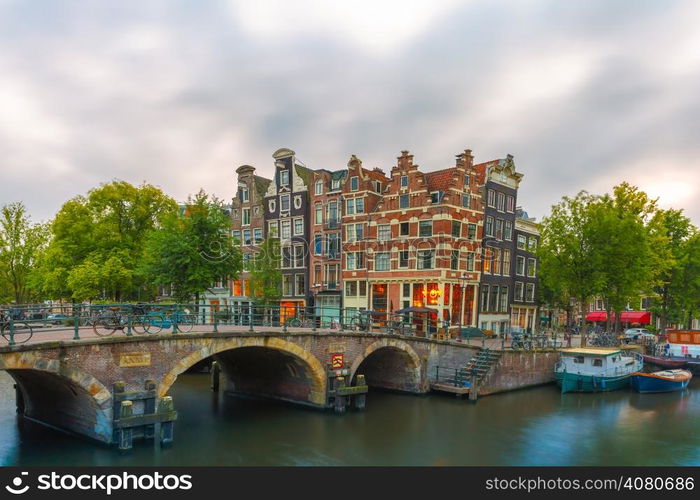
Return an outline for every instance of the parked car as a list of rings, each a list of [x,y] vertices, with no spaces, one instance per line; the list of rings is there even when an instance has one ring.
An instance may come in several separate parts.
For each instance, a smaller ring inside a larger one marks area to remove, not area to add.
[[[73,319],[69,316],[64,314],[51,314],[47,317],[47,321],[55,325],[57,325],[61,324],[66,321]]]
[[[624,331],[624,335],[627,342],[633,341],[637,341],[645,339],[655,339],[658,337],[647,329],[641,328],[630,328]]]

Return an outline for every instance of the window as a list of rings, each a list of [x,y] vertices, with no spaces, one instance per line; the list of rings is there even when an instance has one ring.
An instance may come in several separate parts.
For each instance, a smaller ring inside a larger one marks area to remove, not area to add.
[[[410,205],[409,196],[408,194],[401,194],[399,197],[399,208],[404,209],[409,208]]]
[[[468,252],[467,257],[467,271],[474,271],[475,256],[474,252]]]
[[[316,195],[320,195],[323,194],[323,181],[321,180],[317,180],[315,184],[315,193]]]
[[[315,207],[315,216],[314,220],[315,224],[322,224],[323,222],[323,217],[322,208],[321,204],[316,204]]]
[[[399,253],[399,268],[408,268],[409,266],[409,251],[407,250],[400,250]]]
[[[408,187],[408,176],[404,175],[400,177],[400,186],[401,188],[405,188]]]
[[[360,223],[356,224],[350,224],[346,226],[346,240],[349,242],[361,241],[363,238],[363,224]]]
[[[296,209],[300,209],[302,205],[302,201],[301,196],[298,196],[298,195],[294,197],[294,206]]]
[[[431,201],[433,204],[437,204],[441,202],[444,195],[445,194],[441,191],[431,192]]]
[[[499,286],[492,285],[490,288],[489,307],[490,305],[489,311],[500,311],[499,302],[499,296],[500,298],[499,290]]]
[[[239,244],[241,241],[241,231],[239,230],[233,230],[232,232],[232,236]]]
[[[335,289],[338,282],[338,268],[339,268],[338,264],[331,264],[325,266],[327,284]]]
[[[247,270],[246,271],[250,269],[250,266],[251,254],[247,253],[243,253],[242,258],[242,264],[243,270]]]
[[[335,259],[339,258],[340,252],[340,233],[331,233],[327,235],[327,243],[326,251],[329,259]]]
[[[470,206],[470,195],[468,194],[462,194],[462,207],[467,208],[471,207]]]
[[[505,211],[505,195],[506,194],[498,192],[500,193],[497,193],[497,210],[502,212]]]
[[[504,226],[504,239],[508,241],[512,241],[512,237],[513,223],[510,221],[505,221]]]
[[[534,295],[535,287],[534,283],[526,283],[525,286],[525,301],[528,302],[534,302]]]
[[[401,222],[400,225],[400,236],[408,236],[409,234],[409,222]]]
[[[452,220],[451,225],[451,233],[452,237],[459,238],[461,235],[461,230],[462,224],[460,221],[456,220]]]
[[[523,250],[527,249],[526,248],[526,237],[523,235],[518,235],[517,238],[517,248]]]
[[[357,296],[357,281],[347,281],[345,285],[345,295],[354,297]]]
[[[314,239],[314,253],[317,255],[322,255],[323,253],[323,238],[321,234],[315,234]]]
[[[522,302],[523,300],[524,288],[524,283],[522,282],[515,282],[514,296],[514,300],[517,301]]]
[[[411,284],[409,283],[403,283],[402,286],[402,296],[405,297],[411,297]]]
[[[592,365],[594,366],[601,367],[603,366],[603,360],[600,358],[594,358],[593,361]]]
[[[504,221],[501,219],[496,219],[495,231],[495,235],[496,239],[501,240],[503,239],[503,225]]]
[[[279,235],[279,229],[278,222],[276,221],[269,221],[268,224],[268,236],[272,237],[273,238],[277,238]]]
[[[433,220],[424,220],[419,222],[419,237],[431,237],[433,234]]]
[[[470,184],[470,177],[467,173],[464,177],[464,184],[465,186],[469,186]]]
[[[333,179],[331,185],[331,189],[334,190],[338,190],[340,187],[340,179]]]
[[[493,236],[493,217],[491,216],[487,216],[485,220],[485,234],[488,236]]]
[[[489,207],[495,207],[495,200],[496,194],[494,190],[490,189],[487,192],[487,203]]]
[[[255,228],[254,231],[254,242],[252,242],[256,245],[260,244],[263,240],[262,233],[262,229],[260,228]]]
[[[531,237],[528,238],[528,249],[530,252],[534,252],[536,250],[537,244],[536,238],[531,236]]]
[[[511,256],[511,251],[507,249],[503,249],[502,252],[502,275],[505,276],[509,276],[510,274]]]
[[[346,200],[346,213],[349,215],[354,215],[355,213],[355,198]]]
[[[249,200],[249,191],[246,185],[239,185],[240,193],[240,200],[243,202],[248,202]]]
[[[528,261],[527,276],[532,278],[536,277],[536,260],[533,258],[529,258]]]
[[[359,178],[356,176],[350,178],[350,183],[351,191],[358,191],[359,187]]]
[[[489,285],[482,285],[481,288],[481,311],[489,311],[488,306],[489,306],[488,302],[489,296]]]
[[[493,256],[492,273],[495,274],[501,274],[501,250],[498,248],[494,248],[493,251]]]
[[[334,228],[338,226],[339,218],[338,209],[338,205],[336,201],[330,201],[326,207],[326,215],[330,228]]]
[[[525,258],[522,256],[516,256],[516,275],[519,276],[524,276],[525,274]]]
[[[577,364],[583,364],[584,362],[584,356],[576,356],[573,361]]]
[[[468,228],[467,235],[468,239],[473,240],[476,238],[477,226],[476,224],[470,223],[468,224]]]
[[[346,269],[351,270],[355,270],[356,268],[356,261],[355,254],[354,252],[350,252],[346,254]]]
[[[291,236],[291,222],[288,220],[284,220],[286,221],[281,221],[281,238],[284,239],[289,239]]]
[[[381,187],[381,182],[374,180],[376,181],[372,181],[372,182],[375,192],[380,193],[381,193],[382,185]]]
[[[419,250],[417,253],[418,269],[434,269],[434,264],[435,250]]]
[[[288,195],[284,195],[280,196],[280,207],[281,211],[289,211],[290,209],[290,196]]]
[[[377,226],[377,237],[379,241],[387,241],[391,239],[391,228],[390,224],[382,224]]]
[[[303,225],[303,218],[295,218],[294,221],[294,235],[303,235],[304,230]]]
[[[249,208],[246,208],[242,209],[242,225],[250,225],[250,210]]]
[[[484,252],[482,260],[483,272],[487,274],[491,274],[491,266],[493,257],[493,253],[491,249],[487,247],[484,251]]]
[[[295,277],[295,283],[296,295],[299,296],[303,296],[305,293],[305,278],[304,274],[296,274]]]
[[[507,211],[513,213],[515,208],[515,200],[514,196],[508,195],[507,198]]]
[[[250,245],[252,244],[251,237],[251,231],[248,229],[244,230],[243,231],[243,244],[246,245]]]
[[[280,185],[284,186],[289,185],[289,171],[285,170],[284,170],[280,172]]]
[[[293,283],[292,276],[290,275],[283,275],[283,295],[288,296],[289,296],[293,295]]]
[[[455,270],[459,269],[459,254],[460,254],[459,250],[452,250],[451,255],[451,270]]]
[[[365,281],[360,281],[359,284],[358,290],[358,294],[361,298],[367,295],[367,282]]]
[[[291,268],[292,266],[292,248],[288,246],[284,246],[281,250],[281,254],[282,260],[281,267],[284,268]]]
[[[387,252],[383,252],[381,253],[377,253],[375,259],[375,270],[380,271],[385,271],[390,269],[390,254]]]
[[[253,215],[255,216],[259,216],[260,214],[260,208],[259,206],[255,206],[254,208],[253,206]]]
[[[276,209],[276,204],[275,200],[269,200],[268,203],[268,209],[269,213],[274,213]]]
[[[507,312],[508,308],[508,287],[506,286],[501,286],[500,289],[500,312]]]
[[[363,269],[365,268],[364,259],[364,252],[355,252],[356,269]]]
[[[364,198],[356,198],[355,207],[356,213],[361,214],[359,213],[364,213]]]

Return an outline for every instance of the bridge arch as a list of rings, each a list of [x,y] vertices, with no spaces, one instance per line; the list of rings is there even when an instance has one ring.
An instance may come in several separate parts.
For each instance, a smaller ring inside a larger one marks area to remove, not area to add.
[[[220,359],[224,377],[235,378],[234,370],[230,365],[240,364],[242,357],[237,354],[245,352],[259,356],[266,352],[275,352],[283,356],[277,356],[272,362],[284,367],[289,371],[291,376],[304,378],[308,379],[308,392],[303,396],[304,400],[300,401],[296,398],[282,398],[293,399],[297,402],[305,402],[315,406],[326,406],[326,396],[327,373],[320,361],[311,353],[299,345],[277,337],[232,337],[234,338],[211,339],[208,344],[180,360],[162,379],[158,391],[161,397],[167,393],[179,375],[200,361],[213,356]],[[285,362],[283,355],[296,361],[294,363]],[[296,367],[300,367],[303,373],[297,373]]]
[[[362,355],[357,357],[351,366],[350,371],[351,380],[354,380],[357,374],[364,375],[368,386],[407,392],[422,392],[422,363],[420,358],[413,348],[405,341],[389,338],[382,338],[371,344],[365,349]]]
[[[25,416],[45,424],[86,435],[98,440],[108,442],[112,441],[112,394],[101,382],[91,375],[79,369],[57,360],[47,359],[30,352],[16,352],[0,355],[0,370],[4,370],[13,378],[21,395],[22,409]]]

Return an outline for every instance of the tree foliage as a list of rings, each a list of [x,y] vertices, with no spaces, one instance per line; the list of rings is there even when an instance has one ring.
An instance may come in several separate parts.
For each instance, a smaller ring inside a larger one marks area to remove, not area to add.
[[[260,246],[260,251],[252,261],[250,281],[250,293],[255,303],[261,305],[270,305],[279,302],[281,295],[281,290],[282,274],[280,270],[280,249],[279,240],[275,238],[267,238]]]
[[[164,220],[162,229],[151,234],[146,243],[146,252],[141,271],[146,276],[155,283],[162,285],[172,285],[174,295],[179,301],[198,300],[201,293],[207,290],[215,283],[221,281],[225,283],[230,279],[236,279],[242,267],[242,258],[240,250],[230,236],[230,218],[221,201],[200,191],[194,198],[190,197],[182,210],[175,214],[171,214]]]
[[[33,269],[45,248],[49,238],[46,224],[32,223],[23,203],[13,203],[0,208],[0,298],[3,302],[12,301],[19,304],[28,302],[37,294],[32,285],[31,274]]]
[[[159,188],[146,184],[135,186],[123,181],[114,181],[89,191],[88,196],[77,196],[64,204],[51,224],[52,240],[37,269],[35,279],[46,298],[56,299],[61,298],[79,301],[99,298],[109,300],[142,299],[152,297],[155,292],[154,288],[139,271],[140,263],[144,256],[145,243],[151,233],[156,232],[168,215],[176,213],[177,206],[174,200],[163,193]]]

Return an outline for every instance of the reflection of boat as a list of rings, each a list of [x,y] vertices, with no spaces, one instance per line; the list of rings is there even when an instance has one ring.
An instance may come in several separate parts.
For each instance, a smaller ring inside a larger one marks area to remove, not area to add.
[[[683,359],[676,359],[668,357],[658,356],[643,355],[644,362],[647,363],[653,364],[660,367],[667,368],[682,368],[687,364],[687,360]]]
[[[571,392],[597,392],[614,390],[628,386],[630,374],[642,370],[643,360],[640,354],[633,352],[628,352],[613,348],[571,348],[560,350],[561,358],[555,367],[555,377],[562,393]]]
[[[686,370],[674,369],[654,372],[650,373],[637,372],[632,374],[630,378],[630,383],[633,389],[641,393],[647,393],[670,392],[682,390],[687,387],[692,377],[692,373]]]

